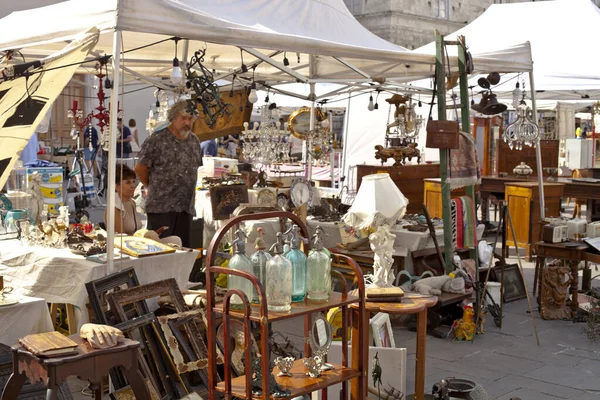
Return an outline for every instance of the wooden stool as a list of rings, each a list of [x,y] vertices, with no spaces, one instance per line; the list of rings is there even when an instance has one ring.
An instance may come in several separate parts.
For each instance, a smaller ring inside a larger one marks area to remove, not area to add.
[[[117,366],[123,366],[125,375],[137,399],[151,399],[150,394],[139,370],[137,362],[139,342],[128,339],[114,347],[106,349],[94,349],[77,335],[73,335],[69,337],[80,345],[75,349],[79,354],[69,356],[48,358],[39,358],[19,345],[12,346],[13,358],[13,371],[3,391],[1,400],[16,400],[27,377],[32,384],[42,381],[48,386],[46,400],[57,400],[58,388],[69,376],[75,375],[90,382],[96,400],[102,399],[102,378],[108,375],[110,368]]]

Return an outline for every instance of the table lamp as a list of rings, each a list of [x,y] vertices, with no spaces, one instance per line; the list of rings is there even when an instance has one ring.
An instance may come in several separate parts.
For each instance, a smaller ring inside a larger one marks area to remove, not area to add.
[[[369,228],[372,232],[369,236],[370,246],[374,253],[373,275],[364,277],[369,281],[369,287],[376,287],[380,288],[391,287],[394,280],[394,274],[391,270],[394,241],[396,236],[390,230],[390,226],[395,225],[397,220],[403,217],[409,202],[386,172],[364,176],[359,190],[351,207],[343,218],[344,223],[356,229],[364,229]]]

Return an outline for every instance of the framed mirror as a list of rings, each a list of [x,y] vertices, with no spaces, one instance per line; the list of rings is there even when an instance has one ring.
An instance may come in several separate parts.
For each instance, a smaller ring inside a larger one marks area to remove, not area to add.
[[[310,107],[301,107],[293,112],[288,119],[288,123],[289,129],[292,134],[299,139],[303,140],[307,140],[307,134],[310,130]],[[319,108],[315,108],[316,122],[324,121],[327,117],[323,111]]]
[[[324,357],[327,355],[332,342],[332,327],[323,314],[319,314],[316,318],[313,319],[313,323],[309,335],[308,341],[311,348],[313,357],[317,356]],[[324,363],[321,369],[323,371],[333,369],[332,365]]]

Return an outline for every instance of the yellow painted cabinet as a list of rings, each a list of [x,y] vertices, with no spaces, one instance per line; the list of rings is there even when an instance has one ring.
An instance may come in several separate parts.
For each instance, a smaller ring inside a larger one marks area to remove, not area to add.
[[[505,197],[512,220],[515,232],[516,242],[520,248],[526,249],[527,257],[531,260],[531,252],[532,244],[541,240],[541,221],[539,195],[539,186],[537,182],[509,182],[505,184]],[[560,210],[561,200],[564,190],[564,184],[560,183],[544,183],[545,213],[546,217],[556,217],[560,216]],[[516,245],[510,227],[507,230],[507,245],[512,246]]]

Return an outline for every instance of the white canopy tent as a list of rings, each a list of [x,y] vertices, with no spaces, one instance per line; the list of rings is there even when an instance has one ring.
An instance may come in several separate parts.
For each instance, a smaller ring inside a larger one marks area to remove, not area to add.
[[[527,41],[531,44],[531,56],[535,66],[534,73],[537,100],[567,100],[600,99],[600,54],[594,50],[594,39],[597,35],[597,27],[600,23],[600,9],[590,0],[553,0],[553,1],[492,4],[482,15],[466,26],[444,37],[448,40],[454,40],[461,35],[466,37],[469,50],[474,54],[483,51],[491,51],[509,48]],[[510,76],[504,76],[500,84],[493,89],[498,92],[511,92],[515,87],[516,80],[510,80]],[[414,51],[423,54],[435,54],[435,43],[432,42]]]
[[[162,87],[173,88],[169,82],[159,79],[169,76],[175,51],[173,36],[183,37],[177,57],[184,62],[195,49],[206,48],[205,66],[214,70],[216,79],[225,79],[235,74],[249,84],[252,78],[252,67],[256,66],[255,79],[267,85],[292,82],[302,82],[312,85],[307,98],[315,101],[314,85],[321,82],[344,83],[348,90],[361,90],[360,85],[377,82],[406,90],[403,83],[432,76],[434,72],[435,56],[412,52],[378,38],[359,24],[345,7],[342,0],[306,0],[294,2],[287,0],[102,0],[91,2],[87,0],[72,0],[50,6],[14,13],[0,20],[0,50],[19,49],[27,62],[52,54],[93,26],[100,31],[99,41],[92,54],[95,58],[103,54],[112,55],[112,71],[122,70],[130,77]],[[531,71],[531,58],[528,44],[517,44],[509,49],[475,55],[475,66],[478,71],[521,72]],[[114,226],[114,183],[115,153],[110,151],[108,200],[109,264],[112,269]],[[120,74],[114,74],[111,103],[116,104],[121,83]],[[111,107],[110,144],[116,140],[116,107]],[[242,74],[240,49],[244,49],[244,62],[250,71]],[[450,57],[451,70],[457,70],[456,57]],[[81,68],[80,72],[92,73],[91,68]],[[286,55],[290,65],[283,65]],[[18,57],[11,62],[21,62]]]

